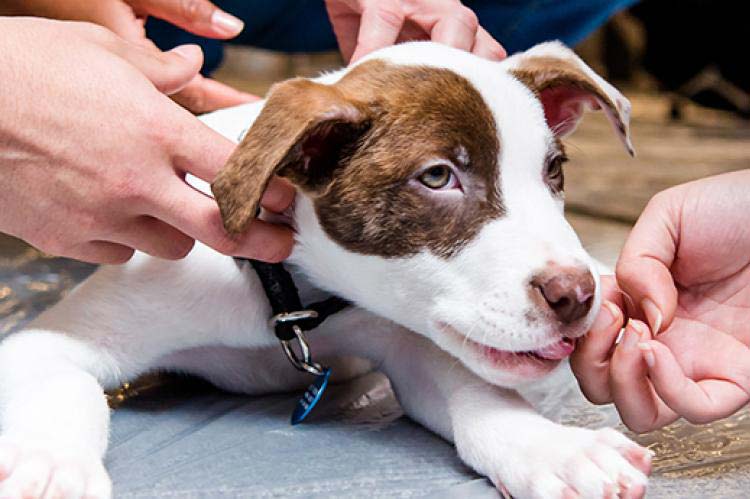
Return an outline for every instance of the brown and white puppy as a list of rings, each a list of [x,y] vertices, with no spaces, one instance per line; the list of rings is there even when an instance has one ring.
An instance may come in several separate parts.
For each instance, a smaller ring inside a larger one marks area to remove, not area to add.
[[[289,262],[307,303],[332,292],[358,305],[330,318],[311,335],[316,354],[332,357],[360,356],[376,362],[388,375],[407,414],[456,444],[459,454],[472,467],[518,497],[638,497],[644,493],[650,456],[614,430],[593,431],[557,425],[536,411],[549,411],[570,386],[565,358],[591,324],[600,301],[596,267],[563,217],[563,137],[572,132],[585,109],[603,109],[630,153],[628,101],[559,43],[544,44],[499,63],[431,43],[412,43],[381,50],[352,67],[314,80],[294,79],[275,86],[265,101],[204,116],[208,125],[242,143],[212,186],[229,232],[241,232],[255,215],[263,189],[274,174],[288,178],[299,189],[292,219],[297,243]],[[309,381],[288,366],[267,323],[271,311],[255,274],[200,244],[185,260],[171,263],[140,254],[124,266],[102,268],[68,297],[0,345],[0,461],[8,470],[0,480],[0,496],[11,494],[107,497],[112,491],[101,460],[106,449],[108,414],[102,391],[153,369],[189,371],[230,390],[254,394],[295,388]]]

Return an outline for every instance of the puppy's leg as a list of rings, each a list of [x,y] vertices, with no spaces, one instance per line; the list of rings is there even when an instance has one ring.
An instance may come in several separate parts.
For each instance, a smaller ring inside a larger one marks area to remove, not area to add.
[[[499,489],[509,491],[514,497],[543,498],[641,498],[645,493],[651,457],[647,451],[613,429],[592,430],[560,425],[541,416],[517,394],[479,383],[469,383],[462,387],[453,389],[448,402],[454,439],[459,454],[467,464],[490,479]]]
[[[459,454],[467,464],[490,479],[500,490],[507,490],[516,497],[553,499],[572,497],[594,498],[615,497],[640,497],[644,494],[650,463],[648,452],[619,433],[609,428],[597,431],[560,425],[543,417],[516,392],[488,384],[425,338],[378,319],[355,321],[343,317],[331,320],[329,327],[341,330],[326,347],[351,354],[380,359],[380,369],[387,374],[405,411],[410,417],[449,440],[454,441]]]
[[[12,336],[0,344],[0,425],[2,432],[0,439],[0,497],[55,497],[68,498],[79,497],[106,498],[111,496],[111,484],[102,463],[102,457],[106,448],[109,418],[109,411],[102,387],[98,380],[117,380],[111,360],[84,342],[67,336],[38,330],[28,330]]]
[[[106,447],[109,416],[103,391],[157,367],[159,359],[177,350],[213,344],[239,343],[246,346],[270,344],[274,339],[253,333],[266,328],[268,305],[260,303],[253,291],[260,285],[250,280],[231,260],[198,245],[185,260],[167,263],[138,253],[127,265],[103,268],[52,308],[46,311],[25,330],[11,335],[0,344],[0,497],[41,497],[45,489],[64,497],[106,497],[110,495],[110,485],[101,462]]]

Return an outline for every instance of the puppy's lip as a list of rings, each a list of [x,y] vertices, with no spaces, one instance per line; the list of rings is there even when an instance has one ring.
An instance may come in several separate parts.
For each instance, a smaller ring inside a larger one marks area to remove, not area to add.
[[[561,362],[564,357],[554,358],[541,356],[537,351],[508,351],[495,348],[468,340],[476,348],[483,358],[487,359],[491,363],[493,367],[522,376],[526,378],[537,378],[546,374],[552,370]]]
[[[575,340],[564,338],[534,350],[522,351],[511,351],[498,348],[467,338],[454,327],[445,323],[437,324],[441,330],[451,335],[459,344],[462,348],[469,348],[491,363],[494,367],[526,377],[533,378],[539,377],[551,371],[565,358],[571,354],[575,346]]]

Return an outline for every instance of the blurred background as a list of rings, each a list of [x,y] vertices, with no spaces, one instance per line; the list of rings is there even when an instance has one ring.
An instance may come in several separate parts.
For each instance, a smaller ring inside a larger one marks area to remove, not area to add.
[[[629,0],[615,3],[608,21],[593,19],[599,28],[561,34],[595,70],[618,86],[633,103],[632,133],[637,156],[634,160],[625,154],[603,116],[591,113],[566,144],[571,162],[566,165],[567,215],[593,255],[612,266],[628,231],[652,195],[673,185],[718,173],[750,167],[750,67],[746,55],[749,2],[720,0],[648,0],[635,4]],[[746,410],[728,420],[697,429],[681,422],[639,440],[659,451],[654,497],[746,497],[746,488],[750,483],[750,423]],[[259,37],[239,41],[255,46],[206,42],[207,66],[214,78],[262,96],[274,82],[295,76],[310,76],[343,65],[330,30],[286,46],[278,40],[281,32],[295,28],[271,21],[265,25],[247,24]],[[21,242],[0,234],[0,334],[12,331],[49,306],[95,268],[91,265],[43,255]],[[369,405],[374,414],[387,414],[390,422],[399,414],[386,382],[376,377],[343,390],[333,404],[340,413],[356,412]],[[506,5],[523,2],[466,2],[477,10],[482,24],[504,44],[503,32],[514,41],[506,46],[513,52],[539,40],[525,35],[523,20],[493,30],[492,23]],[[326,23],[320,2],[279,1],[273,5],[280,12],[294,11],[296,22]],[[149,29],[164,47],[185,42],[190,36],[149,21]],[[615,421],[586,407],[568,416],[568,421],[577,423]],[[151,380],[112,395],[115,406],[134,393],[161,383]],[[535,2],[557,10],[574,9],[578,2]],[[245,8],[242,1],[217,2],[230,12]],[[315,53],[294,52],[297,45],[313,46]]]

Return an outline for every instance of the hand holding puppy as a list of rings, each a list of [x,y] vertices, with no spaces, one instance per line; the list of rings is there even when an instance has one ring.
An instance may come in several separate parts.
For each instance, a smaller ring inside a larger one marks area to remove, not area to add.
[[[489,59],[503,59],[506,55],[505,49],[483,28],[479,24],[475,13],[456,0],[326,0],[326,5],[340,48],[345,60],[353,62],[373,51],[399,42],[418,40],[430,40],[468,51]]]
[[[232,239],[224,231],[216,202],[184,183],[187,172],[210,182],[235,148],[233,144],[165,96],[182,90],[196,75],[203,59],[199,47],[185,45],[168,52],[153,51],[122,39],[106,29],[91,24],[53,21],[33,18],[0,18],[0,51],[5,55],[0,75],[5,91],[0,92],[0,178],[4,190],[0,202],[0,231],[16,236],[49,253],[100,263],[126,262],[136,249],[164,258],[182,258],[198,239],[221,252],[273,261],[284,259],[292,248],[292,233],[288,228],[255,220],[247,233]],[[292,202],[295,190],[285,182],[275,179],[266,192],[263,207],[280,213]]]
[[[616,282],[610,278],[603,281],[605,302],[592,330],[580,343],[571,360],[573,369],[587,398],[597,404],[614,402],[625,424],[636,432],[654,431],[682,416],[692,423],[704,423],[731,415],[750,401],[750,256],[750,170],[722,175],[678,186],[658,194],[648,205],[627,240],[616,269]],[[631,317],[620,343],[614,344],[626,314]]]

